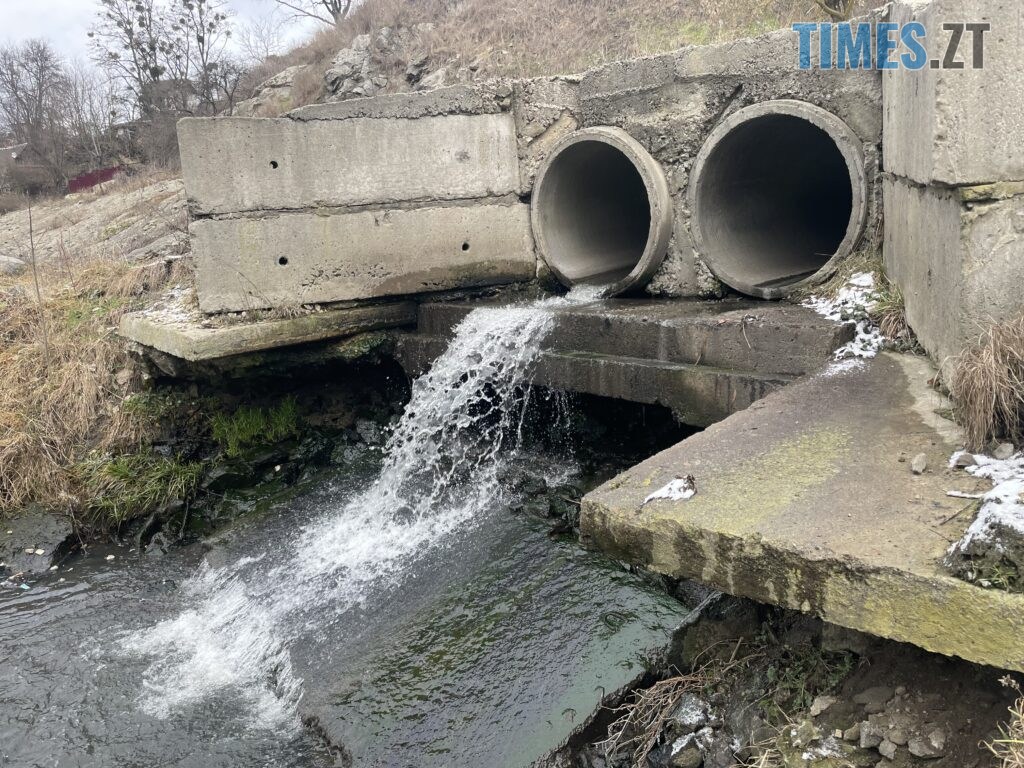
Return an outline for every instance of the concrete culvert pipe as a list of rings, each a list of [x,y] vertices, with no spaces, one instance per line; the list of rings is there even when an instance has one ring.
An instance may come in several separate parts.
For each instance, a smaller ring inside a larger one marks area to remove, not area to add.
[[[866,215],[866,183],[859,139],[843,121],[831,113],[802,101],[783,100],[760,103],[740,110],[717,126],[700,150],[691,172],[689,192],[692,234],[695,247],[717,278],[741,293],[764,298],[777,298],[829,276],[837,262],[851,253],[863,229]]]
[[[541,256],[557,278],[568,287],[580,284],[607,285],[604,295],[616,295],[640,289],[650,281],[665,256],[672,228],[672,205],[665,176],[659,164],[629,135],[618,128],[596,127],[578,131],[557,143],[539,170],[533,194],[531,211],[534,233]]]

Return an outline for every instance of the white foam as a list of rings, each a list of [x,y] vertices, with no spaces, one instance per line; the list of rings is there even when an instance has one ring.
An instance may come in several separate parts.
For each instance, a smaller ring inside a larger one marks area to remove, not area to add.
[[[370,488],[347,496],[339,494],[338,507],[281,544],[281,553],[262,562],[248,557],[220,569],[205,565],[181,589],[187,607],[180,614],[125,638],[125,651],[150,657],[141,703],[144,710],[160,718],[227,690],[239,692],[248,704],[251,724],[266,728],[298,728],[296,708],[304,689],[292,666],[289,648],[297,637],[366,600],[370,594],[398,584],[406,567],[438,540],[472,523],[474,516],[502,496],[498,478],[502,465],[514,456],[520,440],[526,393],[541,343],[554,324],[552,309],[599,298],[601,287],[585,287],[559,299],[546,299],[522,306],[476,309],[460,323],[449,346],[427,373],[415,380],[407,409],[386,444],[384,465]]]

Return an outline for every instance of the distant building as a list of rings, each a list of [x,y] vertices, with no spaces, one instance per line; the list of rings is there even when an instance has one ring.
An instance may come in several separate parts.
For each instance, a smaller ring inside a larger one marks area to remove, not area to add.
[[[40,189],[48,185],[51,179],[50,171],[42,155],[28,143],[22,143],[0,148],[0,190],[9,191],[15,188],[22,190]]]

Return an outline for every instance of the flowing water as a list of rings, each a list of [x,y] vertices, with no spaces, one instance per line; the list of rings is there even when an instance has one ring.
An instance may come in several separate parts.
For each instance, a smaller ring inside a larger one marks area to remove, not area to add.
[[[602,599],[633,599],[611,565],[550,541],[522,521],[510,523],[501,469],[518,460],[532,366],[559,305],[597,298],[596,289],[522,306],[480,309],[465,317],[446,352],[413,384],[411,401],[389,439],[377,473],[347,471],[254,524],[224,533],[219,540],[113,570],[93,556],[21,593],[0,594],[0,765],[257,765],[280,766],[329,764],[330,757],[300,724],[303,718],[328,735],[360,742],[368,765],[421,765],[372,757],[384,722],[395,732],[397,714],[409,705],[393,684],[400,668],[421,670],[398,688],[426,695],[469,673],[463,659],[438,664],[444,638],[457,636],[474,604],[501,642],[520,645],[539,630],[506,620],[508,593],[555,591],[565,600],[557,618],[533,603],[515,608],[545,625],[552,661],[574,644],[589,664],[567,670],[562,685],[627,683],[635,665],[621,663],[622,647],[635,651],[678,618],[677,609],[656,597],[646,598],[650,616],[640,623],[613,619],[602,631],[580,632],[602,614]],[[382,669],[369,660],[396,656],[390,638],[408,631],[435,636],[433,643],[403,642],[402,654],[414,647],[421,660],[409,668],[394,660]],[[443,730],[446,752],[460,753],[449,742],[457,727],[405,725],[404,744],[419,743],[427,752]],[[543,658],[517,658],[513,647],[510,666],[489,656],[497,674],[544,669]],[[540,711],[532,740],[560,737],[564,729]],[[539,691],[524,689],[522,707],[551,704]],[[371,701],[347,688],[356,677],[374,691]],[[607,597],[586,589],[588,568],[604,586]],[[491,591],[470,589],[489,568]],[[470,668],[478,670],[483,646],[474,643]],[[540,459],[539,473],[570,471]],[[534,746],[514,746],[517,754],[539,756]],[[616,675],[606,675],[601,664],[622,666]],[[546,577],[522,578],[533,566]],[[364,667],[378,672],[363,681]],[[495,749],[513,749],[498,738]],[[572,702],[589,701],[581,690]],[[464,723],[476,715],[462,711]]]

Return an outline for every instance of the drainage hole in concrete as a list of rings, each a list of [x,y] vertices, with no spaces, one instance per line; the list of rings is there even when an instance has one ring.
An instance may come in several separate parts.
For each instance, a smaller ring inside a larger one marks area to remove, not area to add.
[[[271,169],[277,169],[278,167],[278,161],[274,160],[270,161],[270,163]]]
[[[462,246],[461,247],[462,251],[467,251],[471,248],[469,242],[463,242]]]
[[[285,256],[281,256],[283,257],[279,257],[278,262],[279,265],[283,266],[287,265],[289,261],[287,257]]]

